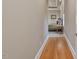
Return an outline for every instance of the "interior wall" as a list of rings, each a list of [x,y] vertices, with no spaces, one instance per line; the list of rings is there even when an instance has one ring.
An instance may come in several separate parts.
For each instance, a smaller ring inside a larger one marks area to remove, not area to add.
[[[60,16],[60,11],[58,10],[49,10],[48,13],[48,24],[53,24],[51,23],[56,24],[56,22]],[[56,19],[51,19],[51,15],[56,15]]]
[[[56,7],[57,5],[58,0],[48,0],[48,7]]]
[[[58,19],[60,15],[60,11],[58,10],[49,10],[48,13],[48,18],[51,19],[51,15],[56,15],[56,16]]]
[[[77,34],[76,29],[76,0],[65,0],[65,4],[64,9],[65,7],[64,11],[65,9],[65,15],[64,28],[65,33],[67,36],[75,52],[77,52],[77,46],[76,48],[77,44],[76,46],[77,43],[76,32]]]
[[[45,21],[47,14],[46,16],[47,10],[47,0],[3,0],[3,48],[2,46],[3,50],[3,56],[2,54],[3,59],[34,59],[36,55],[44,40],[46,35],[47,35],[47,31],[45,34],[45,28],[47,28],[46,26],[44,29],[44,27],[46,23],[43,22]]]

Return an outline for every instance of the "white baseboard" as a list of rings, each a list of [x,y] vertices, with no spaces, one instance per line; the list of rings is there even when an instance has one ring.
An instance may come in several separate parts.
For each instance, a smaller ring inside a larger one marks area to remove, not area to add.
[[[47,36],[44,42],[43,43],[43,44],[39,50],[36,56],[35,55],[35,59],[39,59],[45,46],[48,40],[48,37],[54,37],[52,36]],[[74,49],[73,49],[71,44],[67,36],[66,35],[65,33],[64,35],[61,35],[65,37],[69,47],[74,58],[75,59],[76,59],[76,55]]]
[[[39,59],[45,46],[48,40],[48,36],[47,36],[43,43],[43,44],[39,50],[36,56],[35,55],[35,59]]]
[[[76,59],[76,54],[73,48],[72,47],[72,46],[67,36],[66,35],[65,33],[64,36],[65,37],[69,47],[74,58],[75,59]]]

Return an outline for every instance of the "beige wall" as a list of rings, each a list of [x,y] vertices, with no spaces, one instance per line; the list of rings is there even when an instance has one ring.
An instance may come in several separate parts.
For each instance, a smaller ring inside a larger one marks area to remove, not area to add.
[[[53,24],[51,23],[56,24],[56,22],[60,16],[60,11],[58,10],[48,10],[48,24]],[[51,15],[56,15],[56,19],[51,19]]]
[[[46,26],[45,28],[46,21],[44,24],[45,19],[47,19],[46,17],[48,16],[44,14],[47,14],[47,0],[3,0],[3,59],[34,59],[34,58],[42,44],[44,40],[46,35],[47,35],[47,33],[45,29],[46,27],[47,30],[47,28]],[[46,34],[44,33],[45,32],[46,32]]]
[[[60,11],[58,10],[49,10],[48,13],[48,19],[51,19],[51,15],[56,15],[57,18],[61,17],[60,16]]]
[[[48,0],[48,6],[51,7],[56,7],[57,5],[58,0]]]
[[[76,33],[76,0],[65,0],[65,19],[64,24],[65,22],[64,26],[65,24],[64,29],[64,30],[72,46],[75,51],[75,53],[77,48],[76,45],[77,44],[76,41],[77,41],[75,33]]]

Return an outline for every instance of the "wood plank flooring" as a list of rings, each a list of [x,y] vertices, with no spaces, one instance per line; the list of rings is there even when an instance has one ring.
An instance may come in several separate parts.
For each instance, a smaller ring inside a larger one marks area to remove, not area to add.
[[[41,56],[40,55],[40,59],[74,59],[69,48],[67,43],[64,37],[50,37],[46,45],[45,46]]]

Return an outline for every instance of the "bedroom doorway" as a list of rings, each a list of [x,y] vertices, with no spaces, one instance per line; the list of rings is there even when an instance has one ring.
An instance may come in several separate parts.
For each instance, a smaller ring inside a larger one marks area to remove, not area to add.
[[[63,33],[64,27],[64,0],[49,0],[48,3],[48,32],[51,33]]]

